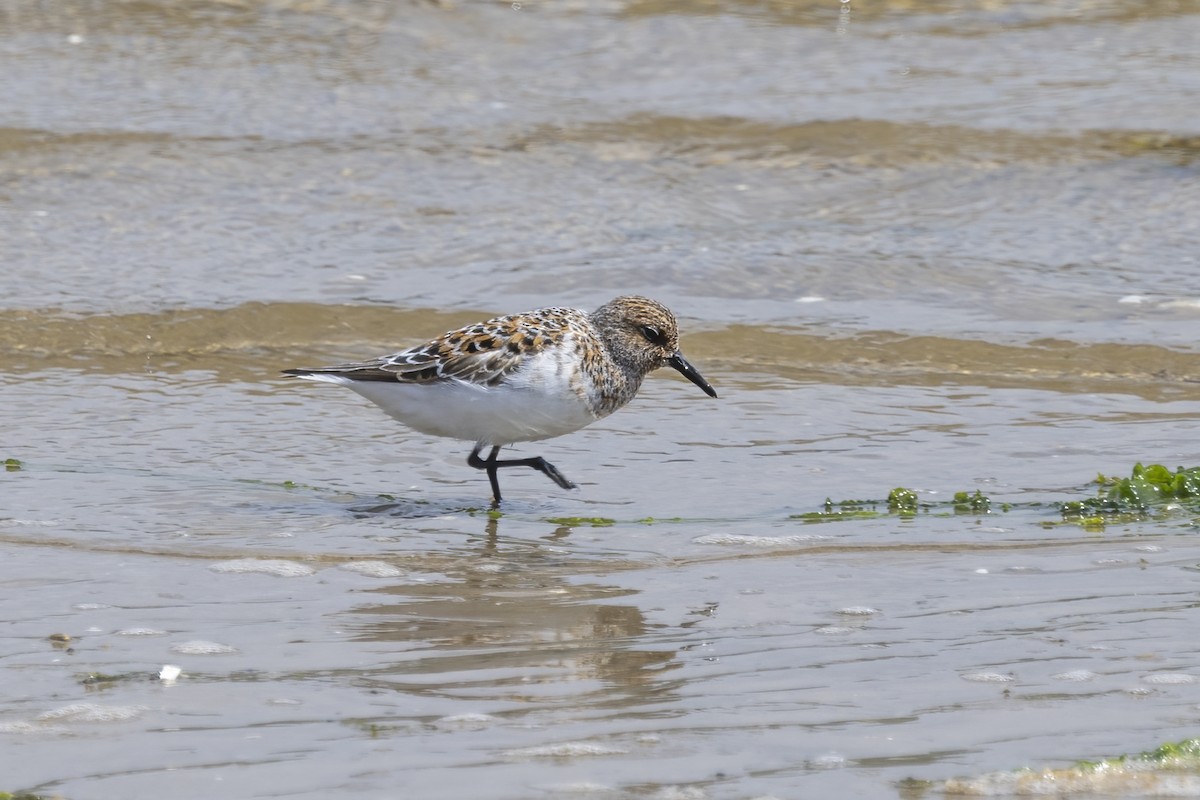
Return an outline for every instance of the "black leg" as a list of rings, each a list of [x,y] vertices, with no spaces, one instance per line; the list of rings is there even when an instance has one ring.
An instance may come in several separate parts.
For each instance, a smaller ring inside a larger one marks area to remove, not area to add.
[[[478,456],[484,444],[478,443],[468,457],[468,465],[487,472],[492,489],[495,504],[499,504],[501,500],[501,495],[498,483],[497,470],[503,467],[529,467],[540,471],[562,488],[567,489],[573,489],[577,486],[561,474],[558,469],[541,457],[535,457],[522,459],[502,460],[497,459],[501,446],[493,446],[487,458],[483,460]]]
[[[501,497],[496,470],[496,460],[500,447],[494,446],[486,460],[478,458],[483,445],[482,443],[477,443],[468,457],[468,465],[477,469],[486,470],[493,493],[494,504],[499,505]]]

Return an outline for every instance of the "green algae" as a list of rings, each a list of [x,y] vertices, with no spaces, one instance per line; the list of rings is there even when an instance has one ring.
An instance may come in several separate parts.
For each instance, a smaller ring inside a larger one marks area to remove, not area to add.
[[[956,492],[953,497],[953,508],[956,513],[967,514],[988,514],[991,510],[991,500],[977,489],[973,495],[967,492]]]
[[[932,788],[947,796],[1050,796],[1060,798],[1105,796],[1110,797],[1196,796],[1200,791],[1200,737],[1164,744],[1152,750],[1130,755],[1122,755],[1095,761],[1081,761],[1065,768],[1022,769],[986,774],[971,778],[954,778],[939,784],[912,778],[903,782],[910,795],[919,796]]]
[[[1040,523],[1047,528],[1063,525],[1074,525],[1090,532],[1102,532],[1107,525],[1183,516],[1195,516],[1200,527],[1200,467],[1170,469],[1160,464],[1145,465],[1138,463],[1133,468],[1129,477],[1118,478],[1099,474],[1093,483],[1099,487],[1094,497],[1053,502],[996,503],[979,490],[954,492],[951,500],[923,500],[916,491],[903,487],[892,489],[884,499],[834,501],[827,498],[821,511],[792,514],[789,518],[811,523],[891,517],[907,520],[921,514],[937,516],[969,515],[978,517],[1019,510],[1044,515],[1048,509],[1057,509],[1058,519],[1045,519]]]
[[[1062,519],[1088,526],[1102,525],[1106,522],[1121,522],[1142,520],[1161,512],[1180,511],[1200,515],[1200,467],[1178,467],[1173,471],[1160,464],[1144,465],[1138,462],[1127,479],[1110,477],[1100,474],[1094,482],[1099,486],[1096,496],[1079,501],[1070,501],[1060,504]]]
[[[1200,772],[1200,738],[1190,738],[1175,742],[1169,742],[1149,751],[1144,751],[1134,755],[1123,755],[1098,761],[1081,761],[1076,763],[1073,768],[1085,771],[1106,770],[1133,764],[1142,765],[1151,765],[1161,769],[1176,769]]]
[[[617,524],[615,519],[600,517],[555,517],[553,518],[547,518],[546,521],[553,524],[566,527],[609,527]]]
[[[77,677],[77,682],[82,686],[90,689],[105,688],[121,683],[146,681],[156,677],[146,672],[130,672],[113,674],[97,672],[91,672]]]
[[[889,511],[903,515],[907,514],[912,515],[918,513],[918,495],[915,491],[901,487],[892,490],[889,494],[887,500],[887,506]]]
[[[992,500],[980,491],[970,492],[962,491],[954,493],[952,500],[922,501],[917,491],[902,487],[897,487],[889,492],[886,500],[847,500],[837,501],[827,498],[821,511],[790,515],[789,519],[796,519],[811,523],[820,522],[873,519],[891,516],[909,520],[922,512],[939,516],[949,516],[970,514],[978,516],[994,513]],[[1013,506],[1002,503],[1000,510],[1009,511]]]

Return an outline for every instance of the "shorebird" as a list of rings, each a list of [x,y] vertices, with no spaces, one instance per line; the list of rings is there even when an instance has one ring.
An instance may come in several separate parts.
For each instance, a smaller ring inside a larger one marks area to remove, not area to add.
[[[543,440],[576,431],[616,411],[634,398],[646,374],[663,366],[671,366],[714,399],[716,392],[678,349],[678,325],[673,313],[662,304],[642,296],[621,296],[590,312],[556,306],[500,317],[452,331],[411,349],[366,361],[309,369],[287,369],[283,373],[301,378],[343,385],[372,401],[393,418],[421,433],[475,442],[467,464],[487,473],[496,505],[502,500],[496,471],[506,467],[528,467],[540,471],[565,490],[576,486],[543,457],[499,460],[500,448],[511,443]]]

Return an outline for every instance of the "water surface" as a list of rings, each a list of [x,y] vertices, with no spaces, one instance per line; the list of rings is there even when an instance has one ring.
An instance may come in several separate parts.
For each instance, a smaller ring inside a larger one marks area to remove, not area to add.
[[[1056,503],[1091,495],[1095,473],[1126,474],[1135,462],[1195,466],[1200,412],[1198,136],[1200,6],[1192,2],[1090,3],[460,2],[0,3],[0,399],[0,455],[22,465],[0,475],[2,790],[26,789],[68,797],[633,798],[900,797],[904,778],[929,780],[1136,751],[1194,734],[1198,720],[1195,520],[1176,512],[1096,530],[1061,524]],[[487,479],[464,464],[469,445],[407,432],[350,392],[283,379],[279,369],[387,353],[480,318],[555,303],[588,308],[633,291],[661,299],[680,314],[685,352],[722,395],[714,402],[675,375],[655,375],[630,407],[580,433],[514,450],[548,458],[581,487],[566,493],[535,472],[506,474],[503,514],[489,515]],[[994,514],[928,513],[813,524],[797,517],[843,499],[883,500],[898,485],[935,504],[963,490],[991,496]],[[164,663],[184,670],[174,683],[157,679]]]

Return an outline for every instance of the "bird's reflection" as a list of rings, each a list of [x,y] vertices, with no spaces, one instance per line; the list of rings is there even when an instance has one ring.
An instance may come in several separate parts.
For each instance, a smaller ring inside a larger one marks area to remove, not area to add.
[[[450,693],[486,691],[487,686],[506,697],[518,687],[583,679],[598,679],[641,691],[663,686],[663,667],[669,667],[678,649],[647,647],[647,639],[654,635],[627,588],[582,579],[596,568],[596,561],[576,558],[561,546],[571,533],[570,526],[555,525],[544,539],[506,538],[501,533],[506,520],[495,514],[482,519],[482,533],[450,562],[443,551],[435,561],[444,581],[400,584],[374,590],[389,599],[355,608],[357,640],[391,644],[391,661],[371,671],[370,679],[403,691]],[[606,703],[618,701],[608,693]]]

